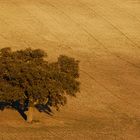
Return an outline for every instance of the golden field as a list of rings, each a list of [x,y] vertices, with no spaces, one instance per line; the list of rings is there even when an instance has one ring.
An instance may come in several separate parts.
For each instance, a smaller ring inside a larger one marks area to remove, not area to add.
[[[140,140],[140,2],[137,0],[109,0],[105,1],[101,0],[0,0],[0,48],[7,47],[11,47],[13,50],[27,48],[27,47],[44,49],[48,54],[49,61],[53,61],[61,54],[63,54],[74,57],[80,61],[80,71],[81,91],[76,98],[69,98],[67,105],[60,110],[60,112],[55,112],[53,116],[49,116],[44,113],[34,112],[36,117],[41,122],[33,124],[27,124],[17,112],[12,110],[8,110],[0,111],[0,140]]]

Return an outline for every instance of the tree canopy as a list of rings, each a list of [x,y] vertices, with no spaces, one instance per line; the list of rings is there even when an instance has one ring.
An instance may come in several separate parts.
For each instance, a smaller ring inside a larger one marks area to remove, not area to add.
[[[12,51],[11,48],[2,48],[4,49],[0,49],[0,101],[2,102],[6,102],[11,103],[16,101],[20,102],[20,104],[24,106],[25,102],[29,101],[28,102],[27,108],[39,104],[45,105],[46,104],[51,107],[54,106],[57,110],[61,106],[65,105],[67,100],[66,96],[68,95],[72,96],[76,96],[76,93],[80,91],[80,83],[77,79],[79,76],[79,61],[72,58],[64,55],[60,55],[58,58],[57,62],[55,62],[49,63],[46,59],[47,55],[43,50],[39,49],[34,49],[28,48],[24,50]]]

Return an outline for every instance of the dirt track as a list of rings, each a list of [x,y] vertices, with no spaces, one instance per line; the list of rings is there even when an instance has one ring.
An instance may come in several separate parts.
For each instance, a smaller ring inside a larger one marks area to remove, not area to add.
[[[101,0],[22,0],[0,0],[0,48],[5,47],[11,47],[14,49],[19,49],[28,47],[41,48],[47,51],[49,56],[49,60],[55,59],[60,54],[65,54],[76,58],[80,60],[80,71],[81,91],[75,99],[70,99],[67,106],[62,108],[61,112],[56,113],[52,118],[42,113],[40,114],[36,112],[36,115],[42,120],[41,123],[32,125],[27,125],[18,114],[17,112],[7,110],[3,112],[0,112],[0,140],[44,140],[48,139],[77,140],[140,140],[140,2],[137,0],[109,0],[105,1]]]

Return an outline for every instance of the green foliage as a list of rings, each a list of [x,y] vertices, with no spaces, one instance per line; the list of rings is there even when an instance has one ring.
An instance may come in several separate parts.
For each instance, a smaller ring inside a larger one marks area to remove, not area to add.
[[[44,59],[47,55],[46,54],[43,50],[37,49],[33,50],[30,48],[23,50],[17,51],[13,51],[9,48],[4,48],[0,50],[0,101],[11,103],[15,101],[18,101],[24,104],[28,99],[29,103],[28,106],[34,106],[37,104],[47,104],[47,105],[56,107],[58,110],[60,106],[67,104],[66,103],[66,95],[76,96],[76,94],[79,90],[80,83],[76,80],[79,76],[79,61],[78,61],[73,58],[72,58],[65,56],[59,56],[58,61],[54,63],[50,63]]]
[[[67,74],[68,74],[74,78],[78,78],[79,76],[79,61],[74,59],[75,58],[66,57],[68,56],[61,55],[60,57],[59,55],[58,61],[59,67],[60,65],[61,72],[63,72]]]

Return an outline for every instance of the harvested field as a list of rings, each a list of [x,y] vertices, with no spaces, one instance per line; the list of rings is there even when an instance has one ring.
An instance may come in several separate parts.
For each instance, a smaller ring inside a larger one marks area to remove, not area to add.
[[[52,61],[56,59],[59,54],[63,54],[74,57],[80,61],[80,70],[81,92],[77,94],[77,98],[69,98],[68,103],[60,112],[55,112],[53,117],[46,114],[35,111],[36,117],[41,122],[29,125],[23,119],[15,110],[8,110],[0,111],[0,140],[73,140],[140,140],[140,0],[116,0],[118,1],[109,0],[105,1],[101,0],[0,0],[0,48],[5,47],[11,47],[15,50],[29,47],[34,48],[40,48],[48,52],[49,60]]]

